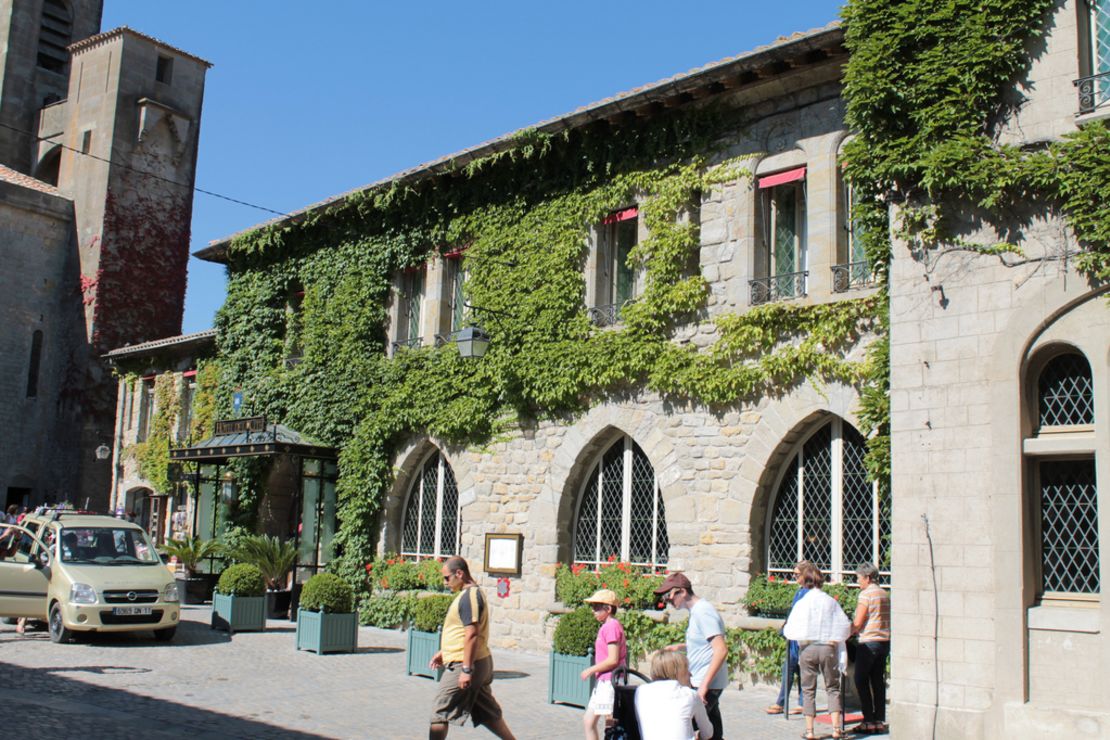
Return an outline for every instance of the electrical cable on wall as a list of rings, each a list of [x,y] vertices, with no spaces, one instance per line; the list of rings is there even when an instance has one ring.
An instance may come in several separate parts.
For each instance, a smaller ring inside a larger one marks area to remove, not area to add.
[[[936,734],[939,709],[939,693],[940,679],[939,656],[939,596],[938,592],[933,540],[932,539],[928,514],[922,513],[921,517],[924,524],[929,554],[929,563],[932,581],[934,604],[933,650],[934,672],[934,702],[931,737],[935,740]]]
[[[31,137],[36,141],[49,141],[66,150],[123,169],[173,185],[186,188],[190,188],[196,192],[218,198],[230,202],[285,217],[291,214],[261,206],[195,186],[191,186],[159,175],[134,168],[120,162],[115,162],[84,151],[79,150],[48,138],[40,137],[28,131],[0,122],[0,127]]]

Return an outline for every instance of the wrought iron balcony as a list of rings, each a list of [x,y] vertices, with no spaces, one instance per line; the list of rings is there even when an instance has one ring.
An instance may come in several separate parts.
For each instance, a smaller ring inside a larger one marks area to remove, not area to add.
[[[392,352],[395,354],[402,349],[418,348],[422,345],[423,341],[422,337],[417,336],[406,339],[394,341],[391,344]]]
[[[864,261],[857,261],[832,266],[832,286],[833,292],[844,292],[849,290],[870,287],[875,284],[874,273],[868,262]]]
[[[284,365],[286,369],[292,369],[303,362],[303,357],[298,354],[296,355],[291,355],[285,358],[284,359]]]
[[[800,271],[754,279],[749,281],[750,295],[750,305],[761,305],[766,303],[803,297],[806,295],[806,287],[808,275],[808,271]]]
[[[446,333],[439,333],[435,334],[433,343],[435,347],[442,347],[455,341],[458,330]]]
[[[628,305],[631,301],[624,302],[605,305],[601,305],[588,308],[587,313],[590,320],[595,326],[602,327],[611,326],[616,324],[620,321],[621,313],[624,307]]]
[[[1110,100],[1110,71],[1089,76],[1078,79],[1073,82],[1078,94],[1079,113],[1083,114],[1092,112],[1104,107]]]

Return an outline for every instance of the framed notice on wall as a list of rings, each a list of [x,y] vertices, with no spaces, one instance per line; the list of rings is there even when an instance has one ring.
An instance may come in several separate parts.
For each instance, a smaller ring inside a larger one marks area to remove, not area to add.
[[[486,533],[485,538],[484,569],[487,574],[505,576],[519,576],[521,572],[521,567],[523,544],[523,534],[496,534]]]

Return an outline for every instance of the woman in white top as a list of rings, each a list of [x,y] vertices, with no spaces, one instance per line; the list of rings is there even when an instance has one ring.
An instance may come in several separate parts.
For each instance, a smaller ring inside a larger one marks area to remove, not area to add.
[[[690,685],[690,674],[686,656],[682,653],[661,651],[652,658],[651,675],[654,682],[637,687],[635,694],[635,706],[641,737],[646,740],[712,740],[712,728],[704,704]],[[699,728],[706,728],[706,734],[694,733],[692,723],[695,719]]]

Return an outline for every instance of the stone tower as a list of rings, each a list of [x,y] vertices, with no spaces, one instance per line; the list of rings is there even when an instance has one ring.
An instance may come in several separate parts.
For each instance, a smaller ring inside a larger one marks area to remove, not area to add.
[[[62,387],[52,423],[45,423],[33,443],[41,449],[73,434],[60,471],[41,471],[40,480],[56,480],[43,497],[106,508],[111,480],[110,463],[97,459],[95,451],[113,439],[116,383],[102,357],[109,349],[179,334],[183,312],[193,191],[205,75],[210,63],[127,27],[97,34],[103,0],[1,0],[0,39],[0,163],[56,187],[56,197],[72,204],[66,275],[42,276],[56,282],[58,294],[73,295],[80,308],[59,313],[59,323],[44,334],[65,345],[54,347],[54,356],[66,357],[53,381]],[[20,331],[19,327],[0,327],[0,332]]]

